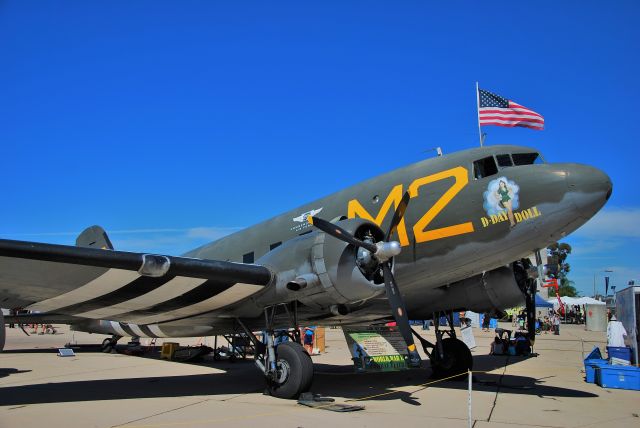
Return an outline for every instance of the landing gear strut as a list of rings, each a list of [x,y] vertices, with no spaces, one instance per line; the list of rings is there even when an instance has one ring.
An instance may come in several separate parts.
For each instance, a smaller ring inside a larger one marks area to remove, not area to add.
[[[422,344],[424,352],[430,357],[432,370],[434,377],[439,378],[456,377],[466,375],[467,371],[472,369],[473,365],[473,360],[471,352],[465,343],[456,338],[456,334],[453,325],[453,314],[450,310],[444,314],[447,318],[448,329],[440,329],[440,313],[434,313],[433,318],[436,337],[436,345],[423,338],[412,330],[414,334]]]
[[[537,289],[537,279],[528,273],[533,271],[534,269],[529,259],[522,259],[513,263],[513,268],[516,280],[517,283],[525,298],[525,303],[527,322],[528,337],[533,347],[536,337],[536,331],[535,326],[536,322],[535,305],[535,300]],[[536,254],[538,260],[540,257],[538,251]],[[541,265],[541,260],[538,264]]]
[[[309,390],[313,379],[313,363],[309,355],[301,344],[297,319],[297,301],[290,304],[284,304],[265,309],[265,320],[266,324],[264,334],[266,343],[259,341],[240,319],[236,320],[253,343],[256,349],[255,360],[256,365],[264,374],[267,386],[266,393],[273,396],[286,399],[297,398],[301,393]],[[294,330],[291,336],[292,341],[284,342],[276,345],[273,325],[273,321],[278,307],[283,307],[287,313]]]

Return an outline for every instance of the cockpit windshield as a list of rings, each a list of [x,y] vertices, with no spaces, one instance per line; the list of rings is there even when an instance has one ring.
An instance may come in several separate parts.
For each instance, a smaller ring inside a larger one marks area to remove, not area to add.
[[[544,162],[540,154],[535,152],[529,153],[496,154],[495,157],[491,156],[480,159],[473,162],[474,178],[479,179],[497,174],[499,170],[509,167],[544,163]]]

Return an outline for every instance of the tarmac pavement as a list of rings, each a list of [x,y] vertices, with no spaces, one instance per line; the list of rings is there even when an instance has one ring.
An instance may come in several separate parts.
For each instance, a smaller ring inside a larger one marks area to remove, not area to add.
[[[468,427],[467,381],[438,381],[431,379],[427,361],[422,369],[394,373],[355,374],[341,329],[326,329],[327,353],[313,357],[316,373],[312,390],[342,403],[365,405],[365,410],[348,413],[340,413],[304,407],[291,400],[283,400],[263,395],[264,383],[252,360],[232,362],[179,363],[150,358],[101,353],[94,347],[81,347],[74,357],[56,357],[56,349],[71,341],[82,344],[100,344],[105,336],[71,332],[64,326],[58,328],[58,334],[26,336],[18,329],[7,329],[7,342],[4,353],[0,354],[0,427],[118,427],[204,427],[219,426],[242,427],[382,427],[407,426]],[[487,355],[494,334],[474,329],[477,346],[474,350],[474,377],[472,399],[473,427],[574,427],[605,426],[616,428],[640,426],[640,392],[602,388],[584,381],[583,357],[597,344],[604,352],[605,334],[585,331],[583,326],[562,325],[560,336],[539,335],[534,350],[539,356],[526,358]],[[203,343],[213,347],[213,338],[166,339],[183,345]],[[430,340],[434,339],[432,330],[423,333]]]

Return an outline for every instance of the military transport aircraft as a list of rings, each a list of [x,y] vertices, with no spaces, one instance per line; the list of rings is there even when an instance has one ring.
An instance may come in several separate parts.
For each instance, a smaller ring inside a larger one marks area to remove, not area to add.
[[[394,319],[407,346],[406,361],[413,367],[421,364],[408,319],[436,319],[460,309],[480,311],[510,308],[526,300],[532,324],[537,270],[525,257],[579,228],[603,206],[613,192],[610,177],[594,167],[571,163],[546,163],[536,150],[517,146],[484,146],[433,158],[381,175],[194,250],[180,257],[115,251],[104,230],[94,225],[83,232],[73,246],[5,240],[0,240],[0,306],[40,312],[30,318],[70,324],[76,330],[114,335],[102,344],[109,350],[121,336],[154,337],[186,337],[244,332],[256,346],[256,363],[266,378],[269,391],[277,397],[291,398],[310,388],[314,364],[297,339],[274,346],[273,330],[309,325],[375,324]],[[445,375],[465,372],[473,364],[470,351],[452,330],[439,331],[433,344],[415,335],[430,359],[434,372]],[[265,345],[254,335],[254,331],[266,331]],[[21,322],[18,315],[1,321]]]

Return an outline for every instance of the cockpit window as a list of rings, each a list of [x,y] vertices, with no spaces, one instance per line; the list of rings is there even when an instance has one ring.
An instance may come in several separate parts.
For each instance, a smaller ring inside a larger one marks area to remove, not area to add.
[[[499,154],[501,155],[496,155],[496,159],[499,167],[508,167],[513,166],[513,163],[509,154]]]
[[[498,170],[493,156],[491,156],[476,161],[473,163],[474,167],[474,177],[477,179],[483,178],[492,175],[497,174]]]
[[[540,164],[544,162],[539,154],[540,153],[514,153],[512,155],[514,164],[518,166],[523,165]]]

